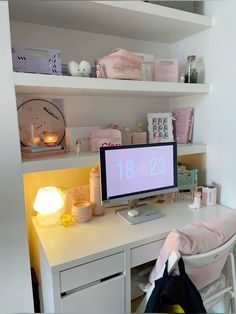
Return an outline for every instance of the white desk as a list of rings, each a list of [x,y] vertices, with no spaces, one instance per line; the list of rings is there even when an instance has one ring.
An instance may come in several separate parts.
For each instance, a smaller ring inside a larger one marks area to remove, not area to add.
[[[106,214],[101,217],[95,217],[89,222],[68,227],[57,226],[45,227],[38,226],[36,220],[32,219],[36,233],[35,242],[39,244],[37,250],[35,246],[35,260],[38,254],[37,272],[40,277],[43,293],[44,312],[75,312],[79,313],[92,312],[130,312],[130,268],[137,266],[157,258],[161,247],[167,234],[173,229],[177,229],[195,221],[206,220],[232,211],[233,210],[220,205],[212,207],[204,207],[199,210],[188,209],[187,203],[158,204],[159,209],[167,215],[165,217],[136,225],[129,225],[116,215],[114,208],[106,209]]]

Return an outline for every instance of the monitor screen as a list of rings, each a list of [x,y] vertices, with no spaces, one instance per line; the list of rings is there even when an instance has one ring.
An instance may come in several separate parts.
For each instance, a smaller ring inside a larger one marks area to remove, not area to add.
[[[175,191],[177,190],[177,148],[175,142],[147,144],[107,147],[100,147],[100,160],[102,203],[122,200],[130,200]]]

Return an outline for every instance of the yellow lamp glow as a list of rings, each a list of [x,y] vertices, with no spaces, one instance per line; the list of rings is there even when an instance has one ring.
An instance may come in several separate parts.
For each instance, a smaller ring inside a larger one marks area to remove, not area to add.
[[[43,225],[51,225],[57,223],[59,219],[60,215],[60,211],[58,211],[62,208],[63,204],[63,201],[61,196],[57,188],[52,186],[48,186],[50,187],[43,187],[38,190],[37,193],[33,206],[34,210],[38,212],[37,217],[38,221]]]

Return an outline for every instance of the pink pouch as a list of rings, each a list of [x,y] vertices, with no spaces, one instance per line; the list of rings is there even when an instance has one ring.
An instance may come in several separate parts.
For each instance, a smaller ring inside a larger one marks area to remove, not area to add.
[[[99,147],[112,146],[117,146],[121,145],[121,131],[117,129],[107,128],[109,129],[99,129],[92,131],[90,136],[91,150],[92,152],[96,152],[99,151]]]
[[[102,58],[97,60],[97,63],[101,64],[102,67],[105,72],[107,78],[116,79],[124,79],[137,80],[141,80],[141,73],[142,61],[141,57],[138,56],[126,50],[122,49],[116,49],[114,52],[109,55],[105,56]]]

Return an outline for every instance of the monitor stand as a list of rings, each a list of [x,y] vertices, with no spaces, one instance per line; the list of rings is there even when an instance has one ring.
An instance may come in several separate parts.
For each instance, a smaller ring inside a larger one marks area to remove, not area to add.
[[[123,208],[116,211],[116,214],[128,223],[133,225],[164,217],[166,215],[158,211],[158,210],[156,205],[150,202],[151,203],[139,203],[139,199],[134,199],[136,200],[132,200],[128,201],[128,208]],[[128,215],[128,211],[132,209],[138,210],[139,214],[138,216],[132,217]]]

